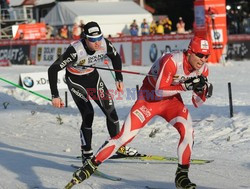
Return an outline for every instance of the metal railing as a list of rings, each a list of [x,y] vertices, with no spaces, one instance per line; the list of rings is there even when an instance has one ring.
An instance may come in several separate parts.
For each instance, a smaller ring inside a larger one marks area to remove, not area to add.
[[[24,23],[28,23],[32,21],[33,21],[33,11],[32,7],[28,6],[21,7],[15,8],[11,7],[7,9],[5,8],[1,8],[1,5],[0,8],[0,39],[8,39],[12,38],[12,25]]]

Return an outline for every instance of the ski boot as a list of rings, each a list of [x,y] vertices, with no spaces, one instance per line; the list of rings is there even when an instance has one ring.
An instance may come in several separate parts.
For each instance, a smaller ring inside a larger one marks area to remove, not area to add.
[[[121,156],[128,157],[133,157],[137,155],[138,153],[139,152],[135,149],[130,147],[125,146],[121,146],[116,153],[117,154]]]
[[[81,152],[82,150],[82,164],[85,165],[83,164],[87,161],[85,160],[90,160],[93,156],[93,150],[91,149],[87,151],[82,148]]]
[[[95,160],[86,159],[86,160],[82,167],[76,170],[73,174],[73,179],[71,180],[74,180],[75,184],[78,184],[90,177],[94,172],[97,168],[98,165],[93,161]]]
[[[192,183],[189,179],[188,177],[188,173],[189,165],[182,165],[178,164],[178,167],[176,172],[175,183],[177,189],[194,189],[196,188],[196,184]]]

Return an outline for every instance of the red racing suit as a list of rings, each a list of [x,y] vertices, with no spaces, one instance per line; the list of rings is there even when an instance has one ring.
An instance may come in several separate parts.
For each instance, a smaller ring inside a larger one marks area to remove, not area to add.
[[[187,79],[202,74],[207,77],[209,72],[206,63],[198,70],[194,70],[188,62],[186,53],[178,52],[179,53],[166,54],[159,58],[150,69],[149,74],[154,76],[146,76],[141,87],[138,100],[134,104],[119,134],[109,140],[100,148],[95,157],[96,164],[101,163],[113,155],[117,151],[120,146],[125,145],[130,142],[143,127],[156,115],[160,116],[176,128],[180,135],[180,138],[178,146],[178,152],[179,164],[186,165],[190,165],[190,160],[194,138],[194,131],[192,125],[192,120],[188,110],[184,104],[180,93],[186,91],[186,89],[183,82]],[[205,88],[200,94],[193,92],[192,97],[192,101],[195,107],[200,106],[206,99],[207,88]]]

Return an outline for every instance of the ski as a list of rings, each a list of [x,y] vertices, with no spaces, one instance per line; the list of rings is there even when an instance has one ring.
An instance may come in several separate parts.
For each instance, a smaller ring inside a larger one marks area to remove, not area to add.
[[[178,159],[179,158],[175,157],[162,156],[156,155],[138,154],[134,156],[127,156],[119,154],[116,154],[109,158],[111,160],[121,159],[122,160],[133,160],[146,161],[144,162],[151,161],[155,161],[165,163],[173,164],[178,163]],[[192,164],[200,164],[200,165],[213,162],[214,160],[196,159],[191,159],[190,162]],[[81,159],[81,156],[77,156],[78,159]]]
[[[109,159],[120,159],[133,160],[150,161],[158,161],[168,163],[178,163],[178,158],[176,157],[171,157],[155,155],[138,154],[135,156],[125,156],[117,154],[115,155],[114,155]],[[191,159],[190,162],[192,164],[204,164],[213,162],[214,160],[196,159]]]
[[[122,179],[122,178],[110,175],[105,173],[98,170],[97,169],[94,173],[94,175],[99,177],[114,181],[121,181]],[[76,169],[81,168],[81,167],[73,164],[70,166]]]

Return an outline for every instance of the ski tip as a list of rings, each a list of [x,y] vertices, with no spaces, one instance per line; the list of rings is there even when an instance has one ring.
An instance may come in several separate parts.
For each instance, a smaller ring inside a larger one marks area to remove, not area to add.
[[[70,189],[76,184],[74,180],[73,179],[63,188],[66,189]]]

